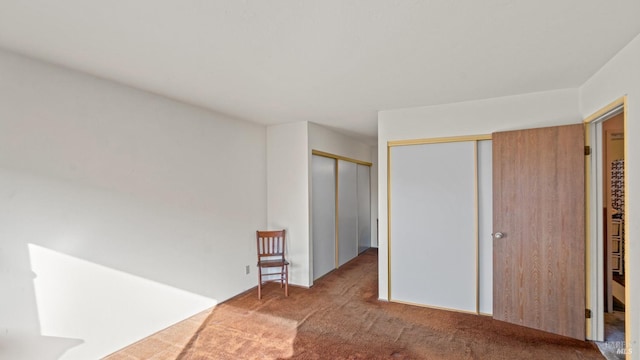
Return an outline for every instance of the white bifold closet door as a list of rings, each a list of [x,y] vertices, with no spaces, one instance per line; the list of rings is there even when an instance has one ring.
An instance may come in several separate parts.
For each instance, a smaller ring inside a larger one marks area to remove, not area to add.
[[[335,159],[314,155],[312,155],[312,207],[311,211],[312,219],[313,265],[313,279],[315,280],[336,268],[336,166]]]
[[[371,245],[371,215],[370,208],[371,210],[370,191],[370,167],[365,165],[357,164],[357,182],[358,222],[358,254],[368,249]]]
[[[479,291],[479,281],[483,280],[483,286],[487,286],[485,276],[487,257],[486,241],[479,249],[478,233],[491,228],[490,212],[486,213],[487,204],[478,202],[491,199],[490,182],[491,167],[484,163],[491,154],[490,142],[478,146],[476,151],[476,140],[390,147],[390,283],[390,300],[469,312],[479,312],[479,292],[485,297],[485,290]],[[483,310],[487,309],[486,304],[490,299],[482,299]],[[489,185],[489,193],[478,194],[486,190]],[[483,259],[479,265],[479,250]],[[483,217],[477,216],[481,209]]]
[[[342,160],[338,160],[338,266],[341,266],[350,260],[356,257],[358,253],[358,178],[357,174],[358,164],[351,162]]]

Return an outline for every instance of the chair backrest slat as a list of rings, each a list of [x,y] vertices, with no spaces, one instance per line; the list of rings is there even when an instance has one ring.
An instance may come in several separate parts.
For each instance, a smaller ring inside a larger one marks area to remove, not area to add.
[[[280,230],[276,231],[256,231],[257,241],[258,258],[267,257],[274,257],[276,256],[284,258],[285,244],[285,230]]]

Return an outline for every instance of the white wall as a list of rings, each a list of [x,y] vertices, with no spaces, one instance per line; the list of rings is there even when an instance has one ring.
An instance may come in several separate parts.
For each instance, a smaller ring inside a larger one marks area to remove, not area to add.
[[[287,249],[286,254],[291,264],[289,269],[290,277],[290,283],[307,287],[312,284],[310,262],[310,221],[309,216],[310,180],[310,155],[308,155],[308,125],[305,121],[267,127],[267,181],[268,205],[267,220],[269,229],[287,229]]]
[[[489,134],[498,131],[577,123],[582,121],[578,108],[578,89],[565,89],[560,90],[444,105],[385,111],[378,112],[378,178],[379,190],[378,194],[379,228],[379,299],[388,300],[388,284],[387,187],[387,142],[395,140],[419,139],[471,135]]]
[[[309,129],[309,148],[312,150],[317,150],[367,162],[373,162],[371,151],[371,146],[320,125],[313,123],[308,123]]]
[[[0,357],[51,359],[77,359],[99,358],[256,285],[255,272],[245,276],[245,265],[255,264],[255,229],[266,226],[266,194],[265,127],[225,118],[213,113],[121,85],[0,51],[0,258]]]
[[[632,347],[631,359],[640,359],[640,285],[637,285],[640,278],[640,245],[637,238],[640,233],[640,187],[640,161],[634,158],[640,157],[640,143],[636,138],[640,132],[640,67],[640,35],[633,40],[580,88],[580,107],[581,117],[585,118],[622,96],[627,95],[626,141],[625,170],[627,178],[626,188],[627,192],[627,209],[625,216],[627,227],[626,237],[629,241],[626,250],[626,257],[632,261],[627,262],[626,283],[635,285],[627,287],[629,292],[626,302],[627,345]]]

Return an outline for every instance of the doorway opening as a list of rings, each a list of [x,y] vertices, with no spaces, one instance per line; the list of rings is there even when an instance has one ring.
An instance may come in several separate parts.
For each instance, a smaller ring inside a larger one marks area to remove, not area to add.
[[[625,330],[624,320],[625,314],[625,242],[625,234],[624,227],[625,223],[624,198],[625,189],[624,176],[624,143],[625,139],[624,122],[624,116],[622,112],[602,122],[602,161],[603,165],[602,172],[604,189],[603,228],[604,252],[603,260],[605,264],[603,275],[605,280],[604,295],[605,312],[604,317],[605,322],[604,337],[605,342],[617,341],[623,342]]]
[[[626,205],[625,189],[626,179],[624,168],[626,147],[625,140],[626,97],[617,100],[585,120],[586,139],[591,151],[591,156],[587,157],[587,177],[588,215],[587,230],[589,250],[587,272],[588,279],[587,308],[592,311],[592,318],[588,321],[587,338],[596,341],[603,352],[613,352],[613,359],[617,355],[625,356],[626,350],[625,303],[628,298],[628,290],[625,286],[625,277],[627,266],[625,251],[629,241],[625,236],[625,228],[629,225],[625,221]]]

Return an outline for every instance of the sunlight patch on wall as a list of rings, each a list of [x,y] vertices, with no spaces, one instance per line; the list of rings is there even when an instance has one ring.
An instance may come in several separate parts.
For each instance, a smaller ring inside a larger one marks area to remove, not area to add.
[[[217,304],[216,300],[199,295],[83,260],[33,244],[28,244],[33,273],[37,274],[34,283],[38,313],[42,335],[79,339],[85,342],[66,352],[60,359],[85,359],[102,357]]]

